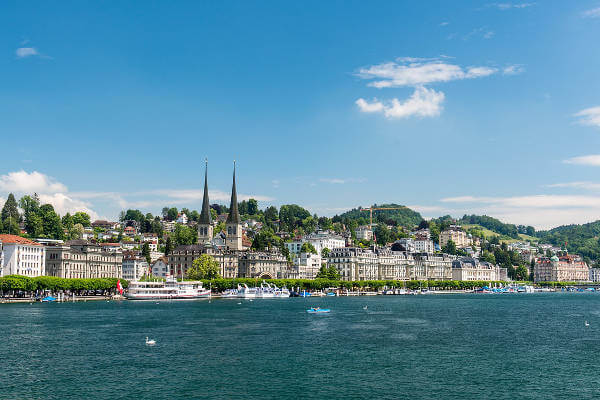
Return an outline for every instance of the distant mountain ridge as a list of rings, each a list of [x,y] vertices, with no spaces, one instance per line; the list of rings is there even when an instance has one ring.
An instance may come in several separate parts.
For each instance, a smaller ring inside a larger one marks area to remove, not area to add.
[[[373,221],[375,224],[379,222],[394,225],[402,226],[411,228],[416,225],[419,225],[423,219],[420,213],[405,206],[393,203],[386,204],[376,204],[371,207],[376,208],[400,208],[397,210],[377,210],[373,211]],[[355,221],[360,225],[369,224],[370,215],[368,206],[367,208],[355,208],[351,210],[334,217],[334,220],[339,219],[340,221],[347,220]]]

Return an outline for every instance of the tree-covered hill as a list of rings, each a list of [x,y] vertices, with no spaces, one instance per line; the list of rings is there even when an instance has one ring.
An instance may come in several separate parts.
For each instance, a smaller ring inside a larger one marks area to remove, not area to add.
[[[493,232],[510,237],[514,239],[518,239],[520,233],[531,235],[535,234],[535,229],[532,227],[525,227],[504,223],[495,218],[484,215],[464,215],[457,223],[462,225],[469,224],[476,224],[488,229]]]
[[[568,252],[579,254],[588,259],[596,260],[600,259],[600,221],[597,221],[580,225],[575,224],[571,225],[560,226],[546,231],[539,231],[537,235],[542,243],[548,243],[562,247],[566,245]]]
[[[379,210],[373,211],[373,222],[376,223],[380,222],[385,224],[402,226],[412,228],[412,227],[420,224],[423,219],[419,213],[407,207],[392,203],[388,204],[373,205],[372,207],[391,208],[401,208],[397,210]],[[355,221],[360,225],[364,225],[369,223],[369,211],[361,208],[356,208],[334,217],[334,222],[339,221],[341,222],[346,220]]]

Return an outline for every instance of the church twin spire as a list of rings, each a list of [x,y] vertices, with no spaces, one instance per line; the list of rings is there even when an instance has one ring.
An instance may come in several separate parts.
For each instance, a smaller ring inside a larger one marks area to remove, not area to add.
[[[228,224],[241,224],[241,218],[238,210],[238,206],[236,186],[236,179],[235,175],[236,169],[236,164],[234,160],[233,178],[230,207],[229,212],[226,222]],[[203,199],[201,214],[200,215],[199,224],[208,225],[212,224],[212,218],[210,210],[210,206],[208,190],[207,177],[208,162],[205,158],[205,175]]]

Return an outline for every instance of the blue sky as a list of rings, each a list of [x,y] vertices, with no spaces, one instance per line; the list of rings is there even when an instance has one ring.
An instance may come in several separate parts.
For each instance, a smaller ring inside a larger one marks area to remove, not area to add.
[[[115,218],[122,208],[132,207],[156,214],[165,205],[200,209],[204,157],[209,159],[209,184],[213,202],[228,203],[233,159],[238,162],[238,193],[259,198],[261,206],[297,203],[321,215],[331,215],[353,207],[393,201],[414,207],[425,216],[471,213],[494,215],[508,222],[528,224],[541,228],[600,219],[600,50],[600,0],[575,2],[553,1],[521,2],[311,2],[73,1],[53,2],[5,1],[0,7],[0,128],[3,152],[0,167],[0,203],[10,190],[19,195],[35,190],[62,212],[84,209],[99,217]]]

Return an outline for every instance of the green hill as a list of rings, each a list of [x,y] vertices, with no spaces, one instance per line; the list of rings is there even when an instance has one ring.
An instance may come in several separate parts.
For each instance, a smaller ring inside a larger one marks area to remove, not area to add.
[[[373,223],[377,223],[379,222],[394,225],[403,226],[411,228],[420,224],[423,219],[419,213],[404,206],[392,203],[388,204],[373,205],[372,207],[389,208],[401,208],[397,210],[377,210],[373,211]],[[361,208],[356,208],[334,217],[334,221],[337,220],[341,221],[348,220],[355,221],[360,225],[368,224],[370,215],[369,211]]]
[[[574,224],[556,227],[547,231],[539,231],[536,236],[544,243],[548,243],[562,247],[566,246],[568,251],[574,253],[579,254],[588,259],[596,260],[600,259],[600,244],[599,240],[600,234],[600,221],[596,221],[590,223],[579,225]]]

